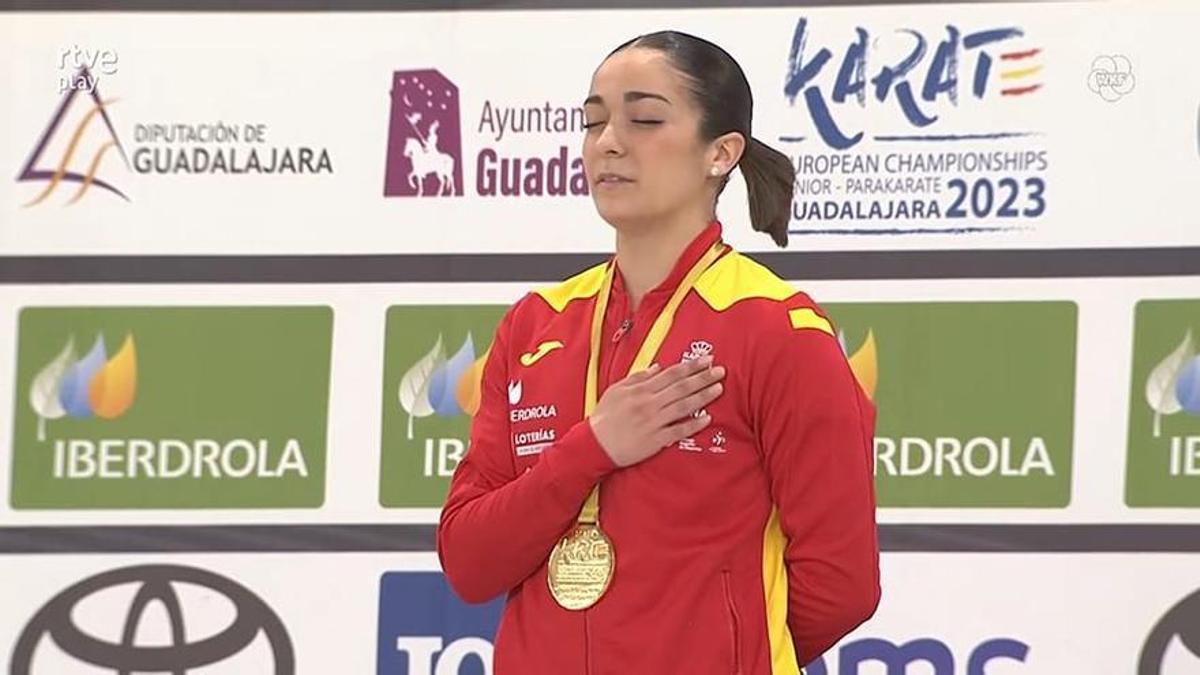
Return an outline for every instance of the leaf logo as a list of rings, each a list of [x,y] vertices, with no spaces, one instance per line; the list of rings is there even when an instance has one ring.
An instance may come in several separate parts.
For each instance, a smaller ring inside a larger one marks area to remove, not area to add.
[[[413,423],[415,419],[432,415],[434,410],[428,396],[428,387],[432,374],[445,359],[441,336],[439,335],[433,349],[409,369],[401,379],[398,395],[402,409],[408,413],[407,438],[412,441],[414,435]]]
[[[878,380],[878,369],[876,344],[872,329],[868,329],[867,335],[863,343],[855,353],[847,358],[852,371],[861,388],[870,400],[874,401]],[[846,353],[845,337],[843,332],[839,331],[838,340],[844,354]]]
[[[414,438],[414,419],[436,415],[442,417],[453,417],[465,414],[473,417],[480,405],[482,372],[488,353],[477,359],[472,335],[468,333],[463,343],[453,356],[446,358],[443,343],[443,337],[439,334],[434,347],[405,373],[400,382],[398,396],[402,409],[408,412],[407,437],[410,441]]]
[[[1156,438],[1161,436],[1162,417],[1173,415],[1181,411],[1200,416],[1200,358],[1196,354],[1196,348],[1191,330],[1189,328],[1180,344],[1152,370],[1147,380],[1145,392],[1147,402],[1154,414],[1153,433]]]
[[[47,421],[65,417],[114,419],[124,414],[131,406],[135,397],[137,380],[136,349],[133,335],[128,333],[121,347],[112,359],[108,359],[102,335],[98,334],[90,351],[82,358],[77,358],[73,336],[69,337],[63,349],[33,377],[29,395],[30,406],[38,417],[37,440],[42,443],[45,439]]]
[[[490,348],[468,368],[459,379],[456,395],[458,401],[463,411],[468,415],[474,417],[480,406],[483,371],[490,354]]]

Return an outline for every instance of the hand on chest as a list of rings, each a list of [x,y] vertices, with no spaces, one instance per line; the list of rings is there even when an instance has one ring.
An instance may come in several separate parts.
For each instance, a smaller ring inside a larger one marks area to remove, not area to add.
[[[573,335],[552,325],[516,346],[511,356],[508,396],[511,444],[518,473],[535,463],[542,452],[584,418],[584,393],[589,357],[588,336],[579,331]],[[642,464],[629,468],[642,470],[667,469],[679,462],[686,467],[696,463],[734,465],[742,462],[734,456],[741,454],[752,460],[755,453],[752,427],[746,416],[747,402],[746,380],[737,367],[739,347],[736,340],[722,339],[713,331],[691,330],[677,324],[664,337],[653,361],[664,367],[709,356],[726,369],[723,394],[714,401],[691,413],[694,418],[708,412],[713,422],[700,432],[673,444]],[[635,326],[620,328],[601,345],[598,361],[598,395],[627,376],[645,334]]]

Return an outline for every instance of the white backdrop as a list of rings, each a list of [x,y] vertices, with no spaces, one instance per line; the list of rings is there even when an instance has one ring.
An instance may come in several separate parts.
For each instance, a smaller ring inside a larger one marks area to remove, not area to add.
[[[63,589],[99,573],[137,565],[184,565],[223,575],[264,601],[291,636],[297,673],[392,673],[396,639],[438,638],[461,649],[487,641],[485,609],[464,607],[444,593],[385,608],[384,615],[429,625],[429,634],[391,634],[380,612],[382,575],[437,573],[428,530],[439,510],[380,506],[380,449],[386,314],[391,305],[505,305],[533,285],[501,276],[485,283],[313,283],[301,273],[278,283],[179,283],[193,268],[170,270],[157,283],[130,283],[150,256],[230,256],[199,268],[212,276],[222,262],[267,270],[278,254],[500,254],[509,272],[535,264],[530,254],[610,251],[613,238],[585,195],[481,195],[489,154],[538,162],[579,156],[579,130],[520,132],[498,121],[526,108],[568,111],[583,101],[592,70],[611,48],[638,33],[670,27],[706,36],[733,52],[751,80],[756,100],[755,135],[790,154],[805,186],[830,184],[826,195],[797,195],[797,214],[830,208],[840,215],[935,204],[938,217],[795,219],[790,252],[894,252],[932,251],[942,262],[883,281],[852,260],[837,280],[789,274],[794,285],[826,303],[1069,301],[1078,307],[1070,500],[1064,508],[882,508],[877,517],[886,530],[918,524],[936,542],[941,524],[1062,526],[1081,543],[1085,525],[1110,525],[1122,553],[982,552],[884,552],[884,600],[877,616],[827,655],[826,672],[842,675],[1174,674],[1199,673],[1200,652],[1174,638],[1156,669],[1138,669],[1138,656],[1159,620],[1200,586],[1195,543],[1168,540],[1154,525],[1197,525],[1195,508],[1129,508],[1125,500],[1131,390],[1135,393],[1134,309],[1141,300],[1200,300],[1200,217],[1199,3],[1179,2],[982,3],[763,9],[322,13],[0,13],[0,265],[35,262],[59,281],[85,277],[91,263],[119,272],[113,283],[36,283],[0,274],[0,603],[0,664],[8,660],[39,609]],[[30,382],[18,382],[18,313],[25,307],[327,306],[334,314],[324,502],[318,509],[17,509],[12,500],[14,419],[27,411]],[[421,552],[294,552],[303,536],[279,528],[279,552],[258,553],[276,540],[243,542],[247,552],[176,551],[153,526],[177,525],[239,537],[233,525],[406,525]],[[384,196],[388,167],[408,166],[388,140],[392,124],[428,135],[430,117],[441,121],[439,152],[459,164],[462,196]],[[1102,249],[1126,248],[1099,277],[1005,265],[996,279],[956,279],[937,266],[958,255],[1070,250],[1074,260],[1105,260]],[[244,168],[250,151],[315,157],[301,172],[161,173],[144,169],[155,151],[198,155]],[[128,584],[96,596],[72,615],[75,626],[116,645],[137,588]],[[189,644],[218,633],[238,616],[222,598],[194,588],[178,591]],[[767,237],[750,232],[737,176],[719,209],[731,244],[752,253],[772,250]],[[886,170],[899,157],[940,160],[993,154],[1036,161],[992,170]],[[858,33],[865,33],[864,97],[832,103],[837,73]],[[272,673],[270,647],[260,635],[246,650],[190,673]],[[921,96],[940,44],[956,44],[957,99]],[[806,21],[800,67],[828,48],[830,62],[789,101],[789,53],[801,19]],[[136,645],[169,645],[174,621],[162,603],[151,602],[135,631]],[[57,127],[52,122],[81,61],[86,61],[113,127],[109,131],[86,92],[75,96]],[[851,148],[834,148],[815,122],[805,92],[816,86],[841,131],[865,136]],[[237,142],[151,142],[147,131],[180,125],[207,134],[219,123],[237,130]],[[1170,275],[1120,276],[1122,267],[1153,249],[1182,253]],[[95,526],[130,526],[162,553],[104,553],[112,543]],[[47,639],[35,654],[35,673],[109,673],[53,651]],[[903,645],[952,658],[953,664],[854,662],[854,653],[887,654]],[[910,72],[878,98],[874,79],[923,40],[926,52]],[[431,84],[430,100],[458,104],[413,121],[412,76]],[[85,176],[94,162],[94,183],[72,204],[81,183],[65,181],[36,202],[58,168]],[[901,81],[911,82],[920,113],[937,119],[922,127],[906,119],[899,103]],[[470,675],[482,669],[438,655],[429,675]],[[1028,647],[1022,659],[996,659],[973,668],[972,653]],[[965,46],[978,32],[1006,29],[1021,33],[981,47]],[[821,167],[877,161],[884,170],[844,175]],[[1011,539],[956,542],[956,546],[1004,551]],[[882,182],[889,178],[918,178],[937,192]],[[980,97],[972,89],[984,53],[990,61]],[[1136,552],[1149,538],[1178,553]],[[868,178],[894,194],[860,194]],[[25,527],[53,533],[34,546]],[[1199,601],[1170,616],[1198,617]],[[56,543],[91,553],[47,553]],[[339,263],[353,279],[355,260]]]

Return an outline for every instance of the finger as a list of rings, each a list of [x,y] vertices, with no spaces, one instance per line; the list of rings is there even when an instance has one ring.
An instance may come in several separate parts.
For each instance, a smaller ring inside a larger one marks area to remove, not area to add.
[[[635,374],[644,377],[645,379],[649,379],[655,376],[661,372],[662,368],[659,363],[655,362],[650,364],[648,367]]]
[[[719,382],[710,385],[699,391],[675,402],[662,409],[660,415],[664,422],[672,422],[691,415],[718,398],[723,391],[723,385]]]
[[[664,428],[656,435],[661,447],[669,446],[685,438],[693,436],[701,431],[710,424],[712,420],[710,415],[705,413],[697,417],[690,417],[685,420]]]
[[[634,385],[643,383],[652,379],[661,372],[661,365],[654,363],[642,370],[630,374],[620,382],[629,385]]]
[[[721,366],[717,366],[694,373],[688,377],[655,394],[655,402],[658,407],[665,407],[686,398],[723,379],[726,370]]]
[[[661,371],[651,382],[650,387],[652,391],[656,393],[664,390],[691,376],[709,369],[713,363],[713,357],[706,356],[699,359],[690,360],[675,364]]]

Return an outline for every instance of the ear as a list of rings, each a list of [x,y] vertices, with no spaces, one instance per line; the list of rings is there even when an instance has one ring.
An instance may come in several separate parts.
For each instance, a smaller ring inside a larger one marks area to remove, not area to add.
[[[710,175],[718,177],[726,176],[740,160],[746,148],[746,138],[740,132],[729,132],[718,137],[711,142],[707,158]]]

